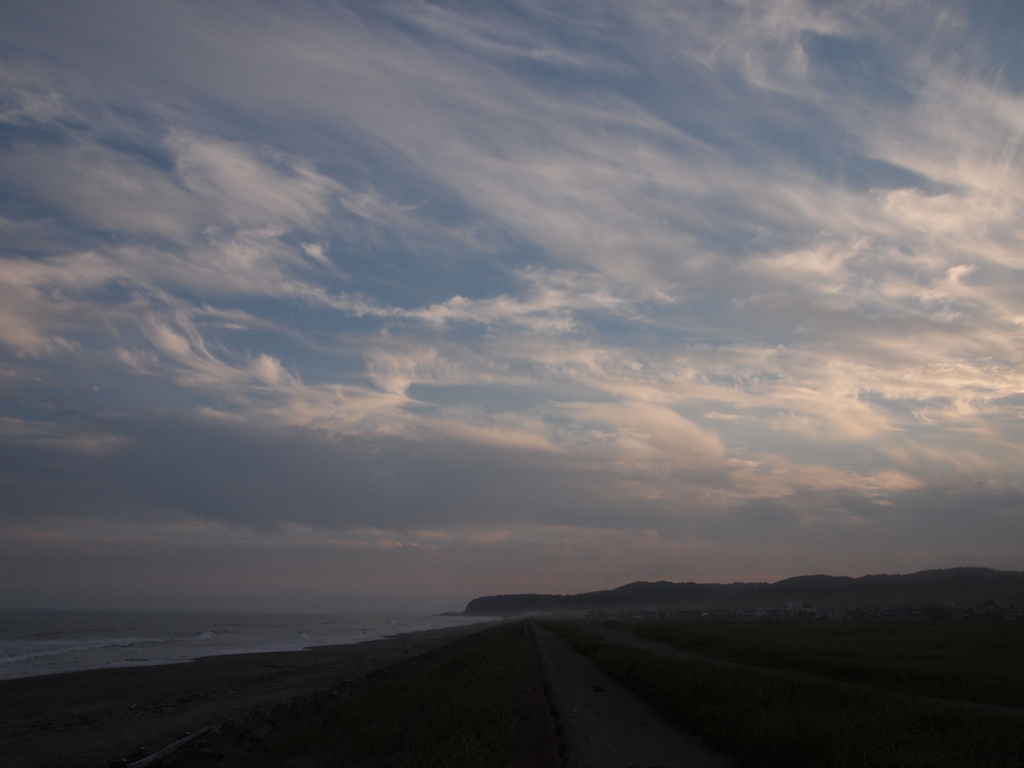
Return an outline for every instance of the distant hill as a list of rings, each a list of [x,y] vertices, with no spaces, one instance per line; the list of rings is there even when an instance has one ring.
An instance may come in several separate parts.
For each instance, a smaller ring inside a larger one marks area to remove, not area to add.
[[[889,607],[918,608],[943,605],[949,601],[966,606],[978,605],[990,599],[997,604],[1024,606],[1024,573],[971,567],[921,571],[906,575],[878,574],[858,578],[821,575],[798,576],[773,583],[702,584],[691,582],[636,582],[613,589],[570,595],[544,594],[517,594],[480,597],[470,600],[463,614],[500,616],[543,613],[563,613],[580,614],[594,611],[716,609],[748,609],[784,607],[793,601],[816,607],[856,609]]]

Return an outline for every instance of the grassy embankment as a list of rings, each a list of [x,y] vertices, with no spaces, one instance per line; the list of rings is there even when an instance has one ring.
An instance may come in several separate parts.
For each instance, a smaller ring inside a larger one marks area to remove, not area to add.
[[[809,619],[781,621],[731,621],[727,620],[614,622],[610,625],[650,640],[659,641],[696,654],[761,667],[798,672],[846,682],[860,683],[903,693],[1020,708],[1024,708],[1024,625],[1013,621],[923,621],[919,622],[827,621]]]
[[[683,725],[715,748],[734,755],[742,766],[762,768],[848,768],[870,766],[881,768],[960,768],[1019,767],[1024,765],[1024,718],[1014,714],[992,713],[835,680],[783,674],[773,671],[666,658],[601,642],[576,622],[551,625],[580,651],[594,658],[601,667],[656,706],[666,719]]]
[[[360,691],[336,707],[323,724],[298,729],[291,737],[251,762],[247,768],[313,768],[356,765],[429,768],[433,766],[477,768],[507,768],[514,710],[518,692],[523,645],[521,624],[513,624],[419,672]]]

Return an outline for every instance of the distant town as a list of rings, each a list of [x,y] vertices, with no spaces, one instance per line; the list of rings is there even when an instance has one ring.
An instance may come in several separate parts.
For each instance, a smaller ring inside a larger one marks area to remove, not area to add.
[[[992,603],[970,606],[962,606],[950,599],[945,605],[919,608],[891,607],[846,609],[842,608],[817,608],[798,601],[791,601],[784,607],[736,610],[718,608],[712,609],[685,609],[663,610],[637,607],[614,612],[600,611],[588,611],[583,614],[583,618],[594,619],[641,620],[690,619],[831,619],[835,620],[848,619],[911,620],[949,619],[1024,620],[1024,608],[1013,605],[1002,606]]]

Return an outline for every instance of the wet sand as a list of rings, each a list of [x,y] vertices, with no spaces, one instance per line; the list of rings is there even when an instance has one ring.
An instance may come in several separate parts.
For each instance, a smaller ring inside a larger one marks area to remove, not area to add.
[[[85,671],[0,682],[0,764],[6,768],[100,768],[109,762],[156,751],[198,729],[245,717],[255,711],[325,690],[446,645],[493,625],[484,623],[408,634],[356,644],[323,647],[300,651],[207,657],[183,664]]]

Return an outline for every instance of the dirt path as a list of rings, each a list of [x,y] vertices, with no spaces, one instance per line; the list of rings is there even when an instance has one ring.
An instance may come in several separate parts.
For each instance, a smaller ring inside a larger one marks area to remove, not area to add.
[[[511,763],[514,768],[559,768],[557,749],[553,736],[548,702],[545,696],[541,660],[531,637],[527,623],[523,621],[523,652],[519,695],[516,707],[511,756]]]
[[[629,632],[612,629],[604,625],[595,622],[586,625],[586,631],[599,637],[605,642],[624,646],[661,656],[721,665],[726,666],[744,666],[731,662],[686,652],[663,643],[647,640],[636,636]]]
[[[735,766],[735,762],[728,756],[713,751],[683,729],[665,722],[652,707],[599,669],[595,663],[575,651],[565,642],[536,623],[530,622],[536,637],[545,675],[551,684],[552,697],[564,724],[569,744],[568,768],[725,768]]]

